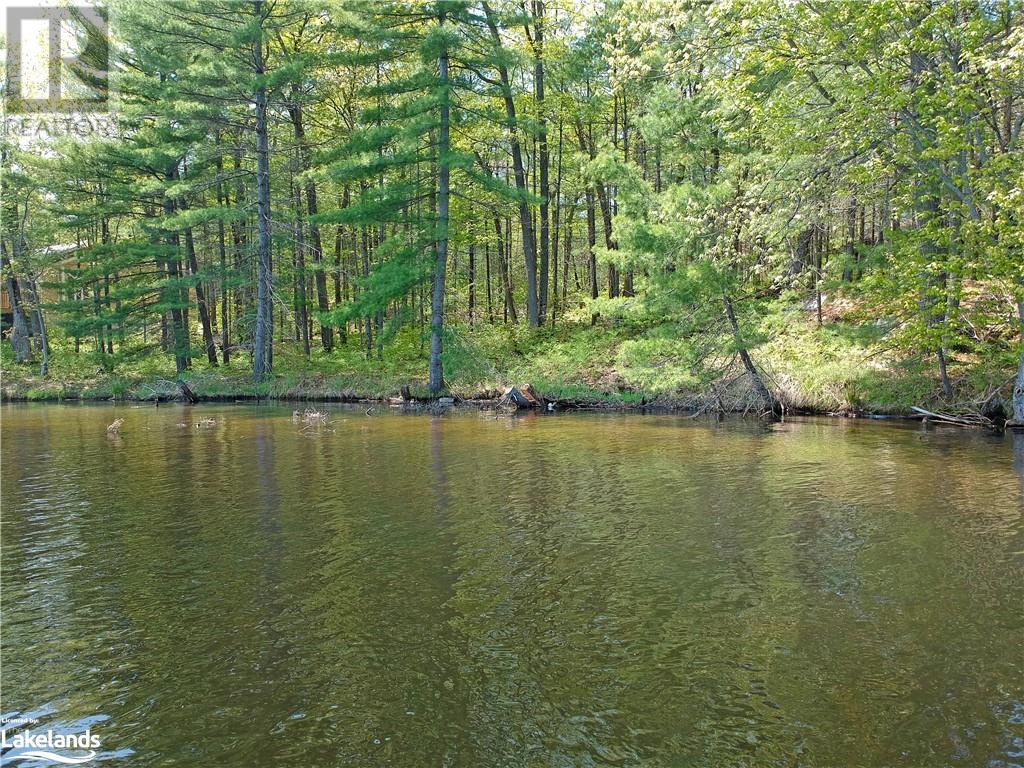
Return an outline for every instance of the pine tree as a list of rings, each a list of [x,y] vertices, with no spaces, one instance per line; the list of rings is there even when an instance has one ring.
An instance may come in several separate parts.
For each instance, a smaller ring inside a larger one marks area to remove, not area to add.
[[[332,314],[336,324],[358,316],[365,320],[367,350],[372,333],[371,318],[381,317],[387,306],[430,278],[431,282],[429,389],[435,393],[443,390],[444,303],[449,249],[452,171],[461,171],[465,182],[483,181],[472,169],[472,155],[451,145],[451,124],[473,120],[461,108],[460,98],[473,98],[464,81],[453,75],[465,26],[470,23],[469,4],[455,0],[443,0],[412,7],[403,3],[351,6],[345,20],[353,36],[367,44],[363,50],[337,56],[340,61],[373,69],[376,75],[361,91],[368,105],[352,138],[331,154],[336,158],[322,172],[337,185],[358,188],[358,195],[345,207],[310,218],[318,223],[348,224],[362,230],[364,270],[358,297]],[[374,267],[370,268],[370,232],[375,226]],[[397,324],[412,318],[400,312],[392,321]]]

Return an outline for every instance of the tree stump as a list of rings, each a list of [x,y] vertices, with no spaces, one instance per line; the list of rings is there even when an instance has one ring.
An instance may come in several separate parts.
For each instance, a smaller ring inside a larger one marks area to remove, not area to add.
[[[183,380],[178,380],[177,383],[183,398],[190,403],[194,404],[198,402],[198,398]]]
[[[520,409],[525,409],[543,407],[544,402],[542,397],[539,396],[530,384],[525,384],[520,387],[509,387],[505,392],[502,398],[502,402],[513,405]]]

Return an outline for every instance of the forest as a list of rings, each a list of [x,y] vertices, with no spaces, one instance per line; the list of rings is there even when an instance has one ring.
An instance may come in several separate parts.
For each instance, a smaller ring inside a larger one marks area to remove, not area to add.
[[[110,44],[82,51],[82,88],[102,89],[116,130],[80,135],[17,132],[9,99],[2,146],[5,398],[153,398],[183,380],[200,396],[356,397],[396,395],[481,397],[527,381],[550,400],[572,403],[657,404],[713,410],[903,413],[913,406],[1024,422],[1024,5],[1014,0],[792,0],[440,0],[305,2],[286,0],[115,0],[106,6]]]

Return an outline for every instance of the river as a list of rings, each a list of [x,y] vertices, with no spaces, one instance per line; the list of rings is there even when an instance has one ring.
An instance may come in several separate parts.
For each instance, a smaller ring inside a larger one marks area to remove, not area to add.
[[[2,713],[62,734],[89,730],[102,741],[93,764],[222,766],[814,766],[992,766],[1024,765],[1024,439],[903,423],[810,419],[777,424],[655,415],[591,414],[508,416],[463,412],[441,416],[396,414],[385,407],[331,408],[327,423],[295,421],[291,406],[11,405],[2,406]],[[117,435],[105,429],[116,417],[125,419]]]

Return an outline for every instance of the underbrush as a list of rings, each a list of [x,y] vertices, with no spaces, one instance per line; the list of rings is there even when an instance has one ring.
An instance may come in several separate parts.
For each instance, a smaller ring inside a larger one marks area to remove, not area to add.
[[[749,398],[749,381],[742,369],[734,339],[724,324],[689,325],[677,319],[645,324],[608,315],[592,326],[586,314],[537,329],[481,323],[449,327],[445,337],[445,379],[451,392],[462,397],[493,397],[511,385],[529,383],[549,399],[624,406],[651,403],[674,406],[737,408]],[[935,360],[900,349],[887,323],[834,315],[820,328],[813,313],[792,302],[748,304],[741,321],[749,352],[773,390],[790,409],[827,413],[850,412],[904,413],[912,406],[941,403]],[[235,351],[228,364],[214,367],[198,356],[182,377],[198,396],[212,398],[251,397],[310,399],[380,398],[395,395],[405,386],[417,397],[426,398],[427,341],[413,325],[396,333],[381,349],[364,350],[354,336],[328,354],[316,348],[307,359],[299,345],[289,341],[274,346],[274,374],[259,384],[252,382],[249,354]],[[15,365],[9,343],[2,344],[3,396],[9,399],[146,399],[177,394],[173,358],[157,349],[126,347],[113,356],[82,350],[76,355],[67,340],[55,335],[48,378],[39,377],[38,364]],[[1007,380],[1015,366],[1011,353],[994,360],[964,353],[952,355],[950,374],[961,400],[981,397]]]

